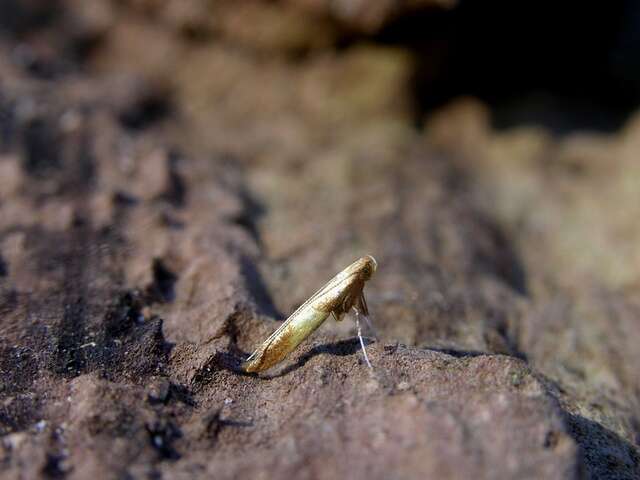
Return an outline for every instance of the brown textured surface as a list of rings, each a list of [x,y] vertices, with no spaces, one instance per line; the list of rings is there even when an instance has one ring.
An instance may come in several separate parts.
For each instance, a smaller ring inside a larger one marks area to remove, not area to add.
[[[176,0],[9,2],[4,5],[0,53],[0,478],[470,478],[631,479],[640,477],[640,379],[636,365],[640,364],[640,254],[638,158],[640,124],[634,116],[615,132],[555,136],[543,126],[495,130],[485,103],[464,97],[416,122],[415,80],[426,66],[413,49],[373,37],[352,39],[353,29],[368,33],[428,2],[375,1],[366,17],[355,16],[360,2],[286,1],[216,2]],[[238,371],[249,351],[334,273],[365,252],[374,255],[380,267],[366,288],[369,309],[382,338],[368,345],[374,373],[364,365],[352,321],[328,322],[265,379]]]

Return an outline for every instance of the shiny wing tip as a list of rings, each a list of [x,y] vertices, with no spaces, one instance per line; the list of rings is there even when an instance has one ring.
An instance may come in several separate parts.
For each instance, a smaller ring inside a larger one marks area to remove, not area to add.
[[[258,356],[259,351],[256,351],[250,355],[247,359],[242,362],[240,366],[242,370],[248,373],[254,372],[258,371],[259,363],[258,361],[259,355]]]
[[[252,354],[248,359],[241,363],[241,369],[248,373],[258,372],[263,369],[260,368],[260,363],[261,363],[255,354]]]
[[[260,358],[255,358],[252,356],[241,364],[242,370],[247,373],[252,373],[259,372],[265,369],[262,362]]]
[[[244,372],[248,373],[252,373],[257,372],[256,366],[253,362],[247,361],[246,361],[241,364],[241,368]]]

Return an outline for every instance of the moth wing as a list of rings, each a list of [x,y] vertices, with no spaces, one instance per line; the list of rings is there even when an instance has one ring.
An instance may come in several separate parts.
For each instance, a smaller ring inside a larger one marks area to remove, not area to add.
[[[345,271],[342,271],[323,286],[289,316],[252,354],[244,363],[249,363],[258,357],[260,353],[267,349],[273,341],[296,317],[296,316],[319,297],[325,294],[333,288],[339,287],[344,282],[357,273],[354,271],[344,275]],[[336,320],[341,320],[344,313],[340,314],[338,319],[332,311],[332,314]]]

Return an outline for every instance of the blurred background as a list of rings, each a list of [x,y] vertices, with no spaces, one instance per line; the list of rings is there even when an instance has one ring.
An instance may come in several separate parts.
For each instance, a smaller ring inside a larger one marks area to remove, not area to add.
[[[503,354],[525,363],[558,408],[568,444],[576,446],[579,467],[558,466],[550,478],[637,478],[640,473],[640,296],[640,3],[631,0],[603,2],[412,0],[0,0],[0,260],[2,373],[0,435],[27,430],[43,415],[58,416],[44,386],[65,399],[69,381],[95,372],[117,384],[156,388],[159,376],[184,386],[201,405],[211,406],[246,387],[207,383],[205,369],[235,361],[218,352],[246,352],[325,281],[361,254],[373,254],[381,267],[368,288],[370,308],[383,340],[460,356]],[[142,421],[138,430],[162,437],[161,458],[206,454],[208,446],[189,439],[189,425],[207,409],[187,413],[182,402],[156,431]],[[96,456],[72,470],[60,447],[43,447],[34,440],[46,475],[86,475],[115,469],[113,456]],[[244,472],[228,456],[248,439],[239,434],[211,461],[230,475]],[[541,478],[541,471],[522,469],[483,472],[489,478]],[[352,325],[330,323],[322,334],[336,342],[354,333]],[[148,472],[144,455],[127,456],[131,471]],[[251,438],[268,443],[284,434],[274,427]],[[433,469],[427,471],[442,478],[463,478],[465,472]],[[351,347],[342,344],[326,362],[344,361]],[[485,445],[487,458],[501,459],[504,451]],[[72,426],[80,450],[85,426]],[[24,465],[7,461],[9,473],[23,472]],[[278,479],[289,471],[269,463]],[[420,470],[419,462],[408,467],[407,479]],[[95,434],[110,449],[113,439]]]

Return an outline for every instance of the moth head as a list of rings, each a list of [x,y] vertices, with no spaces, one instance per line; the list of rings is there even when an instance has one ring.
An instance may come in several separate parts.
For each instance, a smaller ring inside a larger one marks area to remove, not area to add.
[[[370,255],[366,255],[359,260],[362,262],[361,273],[362,279],[365,281],[369,280],[377,270],[377,263],[375,259]]]

